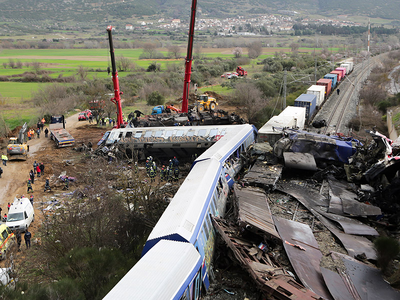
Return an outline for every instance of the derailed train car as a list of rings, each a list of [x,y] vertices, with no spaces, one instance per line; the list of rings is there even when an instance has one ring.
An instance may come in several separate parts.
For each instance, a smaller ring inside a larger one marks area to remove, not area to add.
[[[191,170],[151,233],[144,247],[141,260],[135,265],[107,295],[104,299],[199,299],[202,290],[208,290],[210,283],[209,277],[216,233],[211,222],[210,215],[223,216],[228,195],[230,182],[240,168],[241,164],[240,157],[256,139],[256,130],[253,125],[240,125],[219,139],[214,145],[195,160]],[[169,293],[162,294],[163,289]]]

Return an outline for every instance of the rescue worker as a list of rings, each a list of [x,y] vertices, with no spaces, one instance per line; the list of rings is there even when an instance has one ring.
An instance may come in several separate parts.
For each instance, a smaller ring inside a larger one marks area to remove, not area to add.
[[[34,183],[34,178],[35,176],[33,170],[31,170],[29,174],[31,182],[32,182],[33,185]]]
[[[31,132],[30,129],[27,133],[28,140],[31,140]]]
[[[69,190],[69,179],[67,175],[66,178],[64,180],[65,186],[64,186],[63,190]]]
[[[36,173],[37,168],[36,170],[36,168],[38,164],[36,163],[38,162],[34,161],[33,166],[33,171],[35,175]]]
[[[173,178],[173,169],[168,166],[167,169],[167,181],[170,182]]]
[[[33,205],[34,197],[31,193],[30,197],[30,201],[33,207]]]
[[[171,169],[173,169],[174,164],[172,160],[170,158],[169,162],[169,166],[167,166]]]
[[[149,175],[151,166],[149,161],[147,158],[145,165],[146,172],[149,177]]]
[[[27,181],[27,193],[31,192],[29,191],[34,192],[32,188],[32,185],[30,179]]]
[[[150,167],[149,174],[150,179],[151,177],[151,182],[154,182],[155,180],[156,173],[154,169],[152,168],[154,167]]]
[[[179,179],[179,169],[180,168],[176,167],[174,169],[174,181],[178,181]]]
[[[27,228],[24,236],[24,238],[26,246],[27,249],[31,247],[31,234],[28,230]]]
[[[43,163],[40,163],[39,168],[40,168],[40,172],[43,177],[44,174],[44,169],[45,167]]]
[[[177,158],[176,157],[175,155],[174,158],[172,160],[174,167],[178,167],[179,166],[179,162]]]
[[[37,138],[40,138],[40,128],[37,128],[37,133],[36,131],[37,135]]]
[[[340,93],[340,89],[338,87],[337,91],[337,95],[341,94]]]
[[[50,177],[46,178],[44,190],[45,193],[47,190],[51,191],[51,189],[49,183],[49,178]]]
[[[45,118],[43,117],[41,121],[42,125],[46,124],[45,123]]]
[[[3,154],[2,157],[2,161],[4,166],[6,166],[8,158],[6,154]]]
[[[153,163],[151,167],[152,167],[155,172],[157,172],[157,167],[155,162],[153,160]]]
[[[165,166],[166,165],[163,165],[160,172],[160,177],[161,181],[167,180],[166,179],[167,174],[167,170]]]
[[[40,177],[41,176],[41,172],[39,162],[36,167],[37,177]]]
[[[44,131],[45,134],[45,138],[48,138],[48,135],[49,131],[47,127]]]
[[[16,233],[16,237],[18,248],[18,252],[22,250],[20,248],[21,244],[21,235],[19,230],[17,230]]]

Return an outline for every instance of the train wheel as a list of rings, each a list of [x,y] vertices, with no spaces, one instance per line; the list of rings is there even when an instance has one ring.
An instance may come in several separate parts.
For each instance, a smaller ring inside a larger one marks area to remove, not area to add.
[[[211,102],[210,105],[210,110],[213,110],[211,111],[215,110],[216,106],[216,103],[215,102]]]

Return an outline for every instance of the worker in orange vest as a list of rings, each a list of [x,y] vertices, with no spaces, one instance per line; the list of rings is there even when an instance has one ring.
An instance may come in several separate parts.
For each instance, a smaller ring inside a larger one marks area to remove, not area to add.
[[[28,140],[31,140],[31,134],[30,129],[27,134],[28,138]]]

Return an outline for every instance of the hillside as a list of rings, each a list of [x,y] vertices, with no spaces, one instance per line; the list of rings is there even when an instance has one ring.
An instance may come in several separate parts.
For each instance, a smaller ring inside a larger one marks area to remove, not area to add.
[[[190,0],[121,0],[112,2],[103,0],[65,0],[61,1],[41,0],[1,0],[0,22],[23,22],[22,20],[30,22],[48,22],[49,26],[59,22],[72,26],[77,23],[102,24],[110,19],[119,20],[129,20],[133,21],[144,16],[179,18],[184,19],[188,17],[191,4]],[[256,14],[276,13],[280,10],[289,10],[307,14],[324,14],[328,16],[347,15],[364,15],[370,17],[377,17],[389,19],[398,19],[398,11],[400,11],[400,1],[390,0],[383,2],[378,2],[370,0],[352,0],[348,1],[342,0],[333,1],[323,0],[288,0],[284,1],[270,0],[245,0],[231,1],[223,0],[217,1],[203,0],[198,2],[198,15],[220,18],[229,17],[240,15],[246,16]]]

